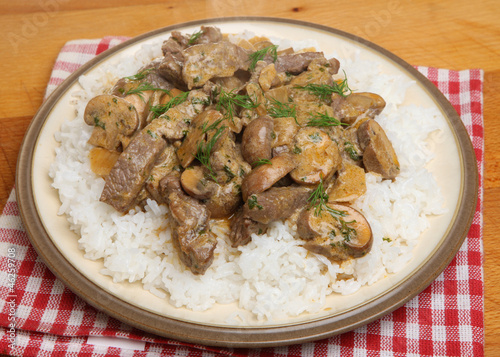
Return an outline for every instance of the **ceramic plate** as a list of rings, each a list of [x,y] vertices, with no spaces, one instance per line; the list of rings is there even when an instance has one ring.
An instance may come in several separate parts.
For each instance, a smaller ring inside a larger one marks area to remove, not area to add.
[[[454,109],[437,88],[411,66],[383,48],[352,35],[324,26],[292,20],[269,18],[249,18],[245,17],[204,20],[176,25],[154,31],[130,40],[99,55],[70,76],[46,101],[34,118],[28,130],[19,155],[16,185],[21,214],[32,244],[56,276],[78,295],[97,308],[118,319],[143,330],[163,336],[190,342],[212,345],[238,347],[260,347],[298,343],[322,338],[348,331],[381,317],[400,306],[428,286],[450,262],[460,247],[468,231],[476,205],[478,181],[475,157],[471,143],[463,124]],[[51,186],[48,169],[54,158],[57,145],[54,136],[63,121],[75,118],[74,108],[70,102],[72,95],[81,88],[78,82],[78,76],[94,71],[104,64],[132,54],[144,44],[168,38],[172,29],[187,33],[194,33],[202,25],[212,25],[220,27],[224,33],[236,33],[247,29],[255,34],[297,40],[314,39],[324,53],[338,53],[340,57],[347,57],[358,52],[361,58],[379,62],[384,73],[401,75],[417,83],[408,90],[404,105],[413,103],[426,107],[435,107],[441,113],[445,126],[438,149],[434,148],[436,157],[428,167],[438,182],[445,197],[448,213],[431,218],[431,227],[422,234],[413,258],[403,270],[348,296],[331,295],[327,300],[325,308],[320,312],[268,323],[255,323],[241,326],[227,324],[227,317],[239,310],[236,304],[218,305],[206,312],[195,312],[173,306],[143,289],[140,284],[113,283],[112,279],[99,273],[104,263],[85,259],[77,244],[78,237],[70,230],[66,217],[56,215],[60,204],[57,193]]]

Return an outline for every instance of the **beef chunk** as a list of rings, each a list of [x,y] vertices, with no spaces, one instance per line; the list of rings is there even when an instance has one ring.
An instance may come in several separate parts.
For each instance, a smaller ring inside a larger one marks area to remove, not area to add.
[[[255,233],[256,234],[264,234],[267,230],[267,225],[253,220],[245,216],[244,210],[240,209],[231,220],[231,224],[230,239],[233,247],[235,247],[248,244],[251,240],[251,235]]]
[[[221,42],[196,45],[189,47],[182,52],[185,59],[184,66],[182,70],[182,75],[185,83],[189,89],[197,87],[201,87],[211,79],[217,77],[230,77],[238,70],[242,69],[244,70],[248,69],[249,63],[249,57],[248,52],[241,47],[226,41]]]
[[[106,183],[100,198],[100,200],[111,205],[120,212],[126,212],[136,204],[138,195],[143,188],[158,157],[163,151],[167,144],[165,140],[148,126],[147,126],[137,134],[119,157],[117,161],[106,178]]]
[[[305,187],[293,186],[287,187],[275,187],[263,192],[254,194],[250,196],[244,206],[244,215],[249,218],[255,221],[266,224],[276,220],[281,220],[289,218],[296,210],[305,206],[310,194],[310,189]]]
[[[162,179],[160,183],[161,191],[165,201],[169,207],[169,213],[172,223],[172,236],[175,247],[177,248],[182,262],[195,274],[202,274],[206,271],[213,261],[215,248],[217,244],[215,234],[210,231],[209,222],[210,216],[205,205],[196,199],[185,194],[182,190],[179,177],[176,175],[168,175]]]

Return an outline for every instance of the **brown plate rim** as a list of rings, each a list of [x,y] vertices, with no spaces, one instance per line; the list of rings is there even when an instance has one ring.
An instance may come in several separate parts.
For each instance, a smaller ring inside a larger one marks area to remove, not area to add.
[[[449,264],[460,248],[470,228],[477,204],[479,183],[476,159],[472,143],[464,125],[454,108],[437,87],[412,66],[391,52],[363,38],[328,26],[297,20],[273,17],[243,17],[212,18],[181,23],[155,30],[133,38],[100,54],[85,64],[67,78],[51,95],[40,108],[27,129],[19,154],[16,172],[16,194],[22,220],[32,245],[51,271],[77,295],[96,308],[121,321],[152,334],[188,342],[223,347],[237,347],[256,348],[303,343],[350,331],[377,319],[400,307],[427,287]],[[375,299],[351,311],[313,321],[284,326],[242,328],[211,326],[178,320],[149,312],[131,304],[107,292],[88,279],[69,262],[53,243],[38,214],[35,204],[32,183],[32,165],[38,136],[51,110],[69,87],[77,81],[79,76],[112,54],[146,38],[183,27],[222,22],[232,23],[237,21],[258,22],[277,22],[317,29],[351,40],[379,53],[392,61],[422,84],[444,113],[456,138],[460,155],[465,172],[463,189],[454,221],[441,244],[423,266],[401,284]]]

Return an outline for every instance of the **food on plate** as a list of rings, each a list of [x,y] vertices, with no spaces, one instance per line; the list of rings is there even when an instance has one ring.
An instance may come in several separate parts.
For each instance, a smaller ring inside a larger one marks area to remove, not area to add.
[[[341,260],[360,257],[369,252],[372,239],[371,228],[362,214],[347,205],[339,205],[324,192],[323,186],[353,184],[343,172],[359,169],[379,173],[383,179],[395,179],[399,170],[397,156],[383,129],[374,119],[385,107],[384,99],[373,93],[352,93],[346,80],[334,80],[339,67],[337,59],[328,59],[320,52],[295,52],[292,48],[280,52],[271,41],[245,42],[245,47],[229,42],[216,27],[202,27],[196,38],[176,33],[163,43],[163,58],[156,59],[132,76],[118,80],[111,95],[103,94],[91,99],[85,110],[85,122],[93,127],[90,144],[119,154],[108,175],[104,176],[105,184],[100,200],[124,213],[149,198],[168,206],[173,239],[182,261],[194,274],[203,274],[211,264],[217,242],[209,224],[210,218],[226,218],[230,220],[232,245],[248,244],[253,234],[266,234],[268,224],[277,220],[286,220],[299,210],[297,238],[308,240],[304,248],[332,259]],[[347,134],[362,160],[341,159]],[[359,191],[365,190],[364,175],[358,175],[355,180]],[[267,94],[271,90],[279,92],[283,101]],[[166,164],[165,156],[178,165]],[[351,196],[343,195],[342,202],[348,202]],[[175,88],[178,94],[172,97],[171,90]],[[297,119],[297,112],[302,113],[302,119]]]
[[[144,288],[175,305],[196,311],[210,309],[215,303],[235,303],[260,321],[321,311],[326,297],[334,293],[349,294],[400,269],[410,259],[421,232],[427,228],[427,216],[443,212],[439,187],[424,166],[432,159],[425,146],[430,133],[438,129],[435,111],[402,105],[405,89],[411,85],[399,77],[381,75],[380,69],[370,61],[326,55],[309,41],[293,42],[249,34],[223,34],[218,27],[203,27],[192,34],[173,31],[167,38],[142,47],[134,56],[119,55],[114,63],[79,78],[83,90],[76,94],[77,119],[65,123],[56,138],[62,143],[50,172],[62,202],[60,212],[68,215],[72,227],[80,236],[79,245],[87,258],[104,262],[101,273],[112,277],[114,282],[142,282]]]

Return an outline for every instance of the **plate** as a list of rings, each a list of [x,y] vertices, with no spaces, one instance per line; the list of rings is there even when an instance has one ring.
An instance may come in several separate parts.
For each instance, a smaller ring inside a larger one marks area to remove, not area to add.
[[[349,331],[379,318],[400,306],[426,288],[444,269],[456,254],[466,236],[475,211],[478,188],[478,177],[474,151],[464,125],[452,106],[433,84],[406,62],[381,47],[353,35],[325,26],[293,20],[256,17],[237,17],[189,22],[160,29],[129,40],[101,54],[83,66],[60,85],[38,111],[26,133],[19,155],[16,180],[17,198],[20,206],[21,216],[32,244],[54,274],[72,290],[90,304],[115,318],[138,328],[158,335],[188,342],[229,347],[264,347],[306,342]],[[338,53],[342,58],[358,52],[362,58],[379,62],[384,73],[399,75],[415,82],[406,95],[405,104],[417,104],[439,110],[445,125],[438,148],[434,148],[436,157],[428,167],[435,177],[445,197],[448,213],[432,218],[430,227],[421,236],[413,257],[403,270],[348,296],[337,295],[327,298],[326,308],[317,313],[266,323],[254,323],[246,325],[228,325],[226,317],[238,310],[236,304],[218,305],[206,312],[195,312],[173,306],[143,289],[139,283],[113,283],[112,279],[98,273],[103,262],[86,260],[77,245],[78,237],[70,230],[66,217],[56,215],[60,204],[56,191],[51,186],[48,170],[54,159],[57,145],[54,136],[64,120],[75,118],[74,108],[70,103],[73,94],[80,89],[78,78],[121,56],[133,54],[143,44],[166,39],[174,29],[188,34],[196,31],[202,25],[219,26],[225,34],[248,30],[256,34],[296,40],[314,39],[325,53]],[[334,305],[328,299],[335,299]]]

